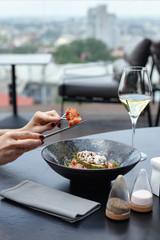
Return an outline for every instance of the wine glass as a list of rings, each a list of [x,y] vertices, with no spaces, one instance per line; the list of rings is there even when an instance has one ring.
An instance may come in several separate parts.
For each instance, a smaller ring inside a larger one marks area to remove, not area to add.
[[[135,133],[136,125],[138,118],[139,117],[141,113],[149,103],[151,101],[152,93],[152,89],[151,82],[149,77],[148,70],[146,67],[135,66],[132,66],[124,68],[120,82],[118,90],[118,95],[120,100],[128,112],[129,115],[131,120],[132,126],[132,145],[134,148]],[[147,158],[146,154],[142,153],[141,154],[141,160],[143,160]]]

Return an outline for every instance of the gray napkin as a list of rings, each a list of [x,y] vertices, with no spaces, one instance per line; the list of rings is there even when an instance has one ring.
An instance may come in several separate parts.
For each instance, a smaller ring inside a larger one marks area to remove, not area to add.
[[[24,205],[30,208],[55,216],[72,223],[84,218],[95,211],[101,207],[100,203],[99,203],[79,197],[48,187],[28,180],[25,180],[19,184],[14,187],[1,191],[0,194],[2,196],[9,199]]]

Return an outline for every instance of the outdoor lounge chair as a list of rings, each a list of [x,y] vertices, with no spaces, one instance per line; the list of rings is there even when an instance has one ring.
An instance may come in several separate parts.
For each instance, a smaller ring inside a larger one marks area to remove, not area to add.
[[[64,105],[65,101],[75,101],[80,103],[85,102],[113,103],[119,103],[118,92],[118,88],[121,75],[124,67],[129,66],[145,66],[148,60],[150,54],[150,50],[151,42],[149,39],[138,38],[136,38],[125,47],[124,52],[124,58],[116,60],[113,64],[113,74],[109,75],[110,74],[105,74],[96,76],[78,75],[68,74],[67,75],[65,71],[58,87],[58,94],[62,97],[61,110],[62,114],[64,110]],[[149,105],[146,109],[148,113],[148,118],[149,126],[153,125],[152,124],[150,110]]]
[[[153,104],[155,101],[155,94],[157,91],[160,92],[160,35],[159,34],[152,37],[152,41],[150,50],[152,55],[153,61],[151,72],[151,80],[152,78],[153,69],[156,68],[159,75],[159,79],[158,83],[155,84],[155,83],[152,84],[153,92]],[[155,126],[158,126],[159,119],[160,117],[160,102],[159,100],[159,104],[157,113],[155,122]]]

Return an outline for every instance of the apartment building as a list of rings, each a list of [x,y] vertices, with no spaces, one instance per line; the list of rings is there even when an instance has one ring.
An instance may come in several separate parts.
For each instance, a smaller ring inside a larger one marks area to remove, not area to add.
[[[87,16],[87,37],[95,38],[95,39],[103,41],[110,49],[113,49],[117,47],[117,33],[116,16],[113,14],[109,14],[107,11],[107,6],[105,5],[99,5],[101,6],[96,6],[98,7],[88,9]]]

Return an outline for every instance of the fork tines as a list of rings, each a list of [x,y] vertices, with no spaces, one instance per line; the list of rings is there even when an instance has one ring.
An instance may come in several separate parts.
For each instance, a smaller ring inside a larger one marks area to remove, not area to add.
[[[61,120],[66,120],[66,113],[64,113],[62,117],[61,115]]]

